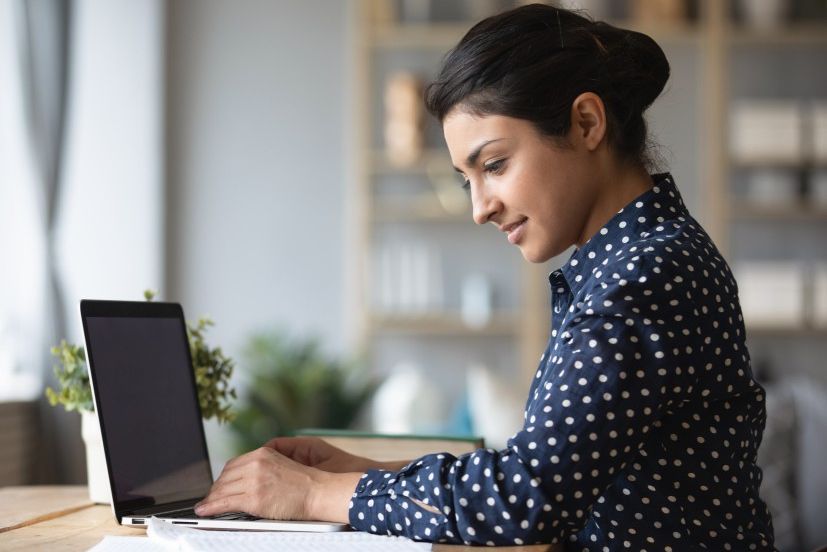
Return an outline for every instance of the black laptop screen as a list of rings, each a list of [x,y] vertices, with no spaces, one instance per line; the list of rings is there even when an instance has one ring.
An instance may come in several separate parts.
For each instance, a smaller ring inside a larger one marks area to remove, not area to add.
[[[116,504],[127,502],[135,506],[147,506],[206,496],[212,481],[194,385],[186,334],[180,318],[101,317],[89,316],[85,321],[98,405],[103,422],[103,428]]]

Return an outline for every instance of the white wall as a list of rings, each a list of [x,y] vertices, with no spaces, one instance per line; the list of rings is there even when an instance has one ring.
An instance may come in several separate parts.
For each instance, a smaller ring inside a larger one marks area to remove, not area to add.
[[[347,348],[345,303],[346,157],[348,89],[346,36],[351,3],[325,0],[267,1],[182,0],[169,3],[168,114],[168,282],[164,297],[182,302],[188,318],[209,313],[218,324],[209,332],[209,342],[219,344],[244,367],[241,349],[253,332],[279,326],[296,335],[318,335],[332,354]],[[221,433],[208,424],[208,435],[214,467],[228,455]]]

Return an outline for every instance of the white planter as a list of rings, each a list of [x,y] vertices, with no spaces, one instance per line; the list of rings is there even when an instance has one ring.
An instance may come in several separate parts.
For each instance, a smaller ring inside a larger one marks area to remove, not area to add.
[[[81,415],[81,430],[86,450],[88,486],[90,499],[95,503],[104,504],[111,504],[111,495],[104,451],[99,423],[95,412],[83,411]]]

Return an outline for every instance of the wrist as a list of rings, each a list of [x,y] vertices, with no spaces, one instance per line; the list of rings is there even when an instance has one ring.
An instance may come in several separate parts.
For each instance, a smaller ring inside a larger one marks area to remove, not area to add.
[[[362,472],[338,473],[325,472],[320,470],[316,470],[311,479],[311,483],[306,499],[306,519],[344,523],[349,523],[349,505],[354,491],[361,477]]]

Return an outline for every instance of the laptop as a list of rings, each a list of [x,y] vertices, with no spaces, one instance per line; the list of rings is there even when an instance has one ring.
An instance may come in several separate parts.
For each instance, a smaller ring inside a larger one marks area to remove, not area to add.
[[[80,307],[93,399],[101,429],[115,517],[121,525],[144,527],[153,515],[175,524],[214,529],[328,532],[348,530],[347,524],[316,521],[289,521],[262,519],[238,511],[211,517],[198,517],[193,510],[194,505],[208,494],[213,482],[182,308],[178,303],[81,300]]]

